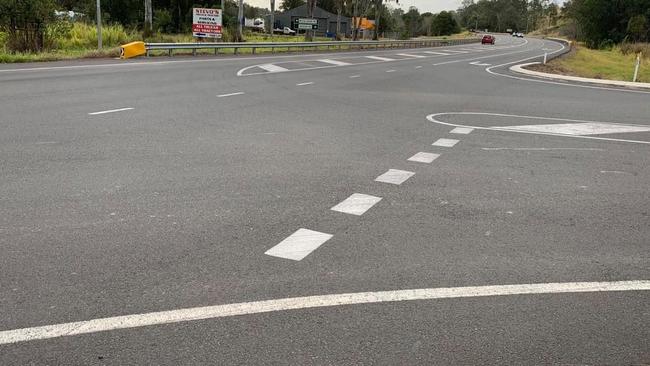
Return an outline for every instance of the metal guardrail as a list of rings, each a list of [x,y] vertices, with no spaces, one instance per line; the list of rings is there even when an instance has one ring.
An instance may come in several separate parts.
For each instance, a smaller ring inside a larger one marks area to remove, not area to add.
[[[219,50],[226,49],[233,49],[236,55],[240,49],[252,49],[252,53],[255,54],[257,49],[270,49],[273,53],[278,48],[292,49],[292,48],[305,50],[310,48],[318,50],[325,47],[328,50],[335,49],[342,50],[345,46],[346,50],[359,49],[417,48],[426,47],[434,47],[460,45],[480,42],[480,38],[468,38],[464,39],[434,39],[412,40],[376,41],[343,41],[321,42],[251,42],[235,43],[217,42],[211,43],[207,42],[185,43],[145,43],[146,55],[149,56],[151,51],[158,50],[167,50],[171,57],[174,50],[192,50],[192,54],[196,55],[197,50],[209,49],[213,49],[215,54],[219,54]]]

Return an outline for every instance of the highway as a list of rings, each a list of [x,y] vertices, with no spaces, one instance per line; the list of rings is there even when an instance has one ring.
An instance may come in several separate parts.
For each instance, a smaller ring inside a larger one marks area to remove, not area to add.
[[[475,44],[450,47],[228,57],[163,57],[130,61],[102,60],[0,66],[0,365],[256,364],[339,365],[598,364],[617,365],[650,364],[650,92],[555,82],[513,74],[508,67],[560,52],[564,46],[554,41],[499,36],[495,46]]]

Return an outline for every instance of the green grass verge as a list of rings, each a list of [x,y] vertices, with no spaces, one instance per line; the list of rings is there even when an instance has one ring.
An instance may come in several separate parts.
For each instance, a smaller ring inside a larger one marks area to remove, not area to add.
[[[625,55],[618,47],[611,50],[595,50],[580,46],[578,46],[576,50],[567,56],[555,60],[547,64],[549,71],[570,75],[591,78],[628,81],[632,81],[634,71],[636,56],[635,54],[629,54]],[[650,59],[646,58],[641,60],[638,81],[643,82],[650,82]]]

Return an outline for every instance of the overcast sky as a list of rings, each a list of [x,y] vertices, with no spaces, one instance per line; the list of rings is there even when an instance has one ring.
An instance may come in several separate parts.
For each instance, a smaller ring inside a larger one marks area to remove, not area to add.
[[[400,7],[407,11],[410,6],[416,6],[421,13],[427,11],[436,13],[442,10],[456,10],[459,6],[462,0],[400,0]],[[243,0],[248,4],[259,7],[266,8],[270,8],[270,0]],[[281,0],[276,0],[276,7],[279,7]],[[396,6],[393,2],[391,6]]]
[[[461,0],[400,0],[399,6],[406,11],[411,6],[415,6],[419,9],[420,13],[429,12],[436,13],[445,10],[457,10],[460,6]],[[270,8],[270,0],[243,0],[248,4],[259,7],[266,8]],[[554,0],[557,4],[562,4],[565,0]],[[282,0],[276,0],[276,7],[278,7]],[[391,6],[396,6],[392,1]]]

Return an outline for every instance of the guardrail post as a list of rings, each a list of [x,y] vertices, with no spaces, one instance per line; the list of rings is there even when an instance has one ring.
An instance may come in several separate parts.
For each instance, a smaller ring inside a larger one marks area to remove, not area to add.
[[[234,54],[237,55],[238,53],[238,48],[236,47],[234,47]]]
[[[274,54],[274,49],[276,48],[272,47],[271,48],[271,53]]]
[[[171,57],[172,57],[172,53],[173,49],[170,48],[168,52],[168,56]]]
[[[252,47],[252,54],[256,54],[256,48],[254,47]]]
[[[192,55],[195,56],[196,56],[196,48],[193,48],[192,51]]]
[[[217,47],[215,47],[214,54],[217,55],[218,55],[219,48]]]

